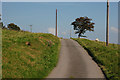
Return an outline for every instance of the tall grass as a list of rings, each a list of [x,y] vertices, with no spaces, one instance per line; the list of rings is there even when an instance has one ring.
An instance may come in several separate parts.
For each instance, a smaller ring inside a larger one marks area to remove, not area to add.
[[[100,41],[98,42],[85,39],[71,38],[76,41],[80,44],[80,45],[84,47],[93,58],[93,60],[95,60],[101,68],[103,71],[107,79],[112,80],[120,80],[119,77],[120,79],[120,74],[119,69],[120,71],[119,66],[120,68],[120,62],[118,60],[120,56],[119,57],[120,51],[119,52],[118,47],[120,47],[120,45],[114,44],[110,44],[109,46],[105,46],[105,42],[100,42]]]
[[[2,77],[5,78],[45,78],[56,65],[56,64],[58,60],[58,55],[60,47],[60,42],[59,38],[54,36],[55,35],[44,33],[36,33],[24,32],[18,31],[2,30]],[[30,45],[26,45],[26,42],[30,42]]]

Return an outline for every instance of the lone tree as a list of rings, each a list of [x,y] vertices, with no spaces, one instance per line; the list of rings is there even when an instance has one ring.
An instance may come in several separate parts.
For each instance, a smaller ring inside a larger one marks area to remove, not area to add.
[[[94,24],[96,24],[90,21],[93,20],[87,17],[79,17],[81,18],[77,18],[74,22],[73,21],[71,25],[73,25],[74,29],[75,30],[76,30],[75,34],[79,33],[78,34],[78,38],[83,37],[87,37],[82,35],[83,34],[87,31],[94,31]]]
[[[8,23],[8,29],[12,30],[16,30],[19,31],[20,30],[19,26],[15,25],[14,23],[10,23],[9,25]]]

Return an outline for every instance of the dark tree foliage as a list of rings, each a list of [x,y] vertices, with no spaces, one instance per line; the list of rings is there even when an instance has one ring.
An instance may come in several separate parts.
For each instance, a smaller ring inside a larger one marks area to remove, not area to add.
[[[1,20],[1,13],[0,15],[0,22]]]
[[[3,24],[3,22],[0,22],[0,28],[3,29],[7,29]]]
[[[0,28],[3,28],[3,22],[0,22]]]
[[[18,26],[13,23],[9,23],[11,24],[8,24],[8,29],[12,30],[16,30],[19,31],[20,29]]]
[[[1,13],[0,16],[0,28],[4,27],[3,26],[3,23],[1,21]]]
[[[75,30],[76,30],[75,34],[79,33],[78,34],[78,37],[87,37],[82,35],[83,34],[87,31],[94,31],[94,24],[96,24],[90,21],[93,20],[87,17],[79,17],[81,18],[77,18],[74,22],[73,21],[71,25],[73,25],[74,29]]]

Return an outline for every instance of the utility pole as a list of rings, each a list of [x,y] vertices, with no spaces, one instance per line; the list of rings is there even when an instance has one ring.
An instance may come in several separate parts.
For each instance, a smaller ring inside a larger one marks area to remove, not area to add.
[[[107,0],[107,23],[106,27],[107,25],[106,30],[106,46],[110,45],[109,44],[109,0]]]
[[[56,10],[56,37],[57,35],[57,8]]]
[[[28,25],[30,26],[30,30],[32,33],[32,25]]]

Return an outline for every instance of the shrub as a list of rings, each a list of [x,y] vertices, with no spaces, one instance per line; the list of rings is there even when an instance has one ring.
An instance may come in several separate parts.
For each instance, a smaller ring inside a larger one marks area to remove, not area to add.
[[[20,29],[18,26],[13,23],[9,23],[11,24],[8,24],[8,29],[11,30],[15,30],[19,31]]]

